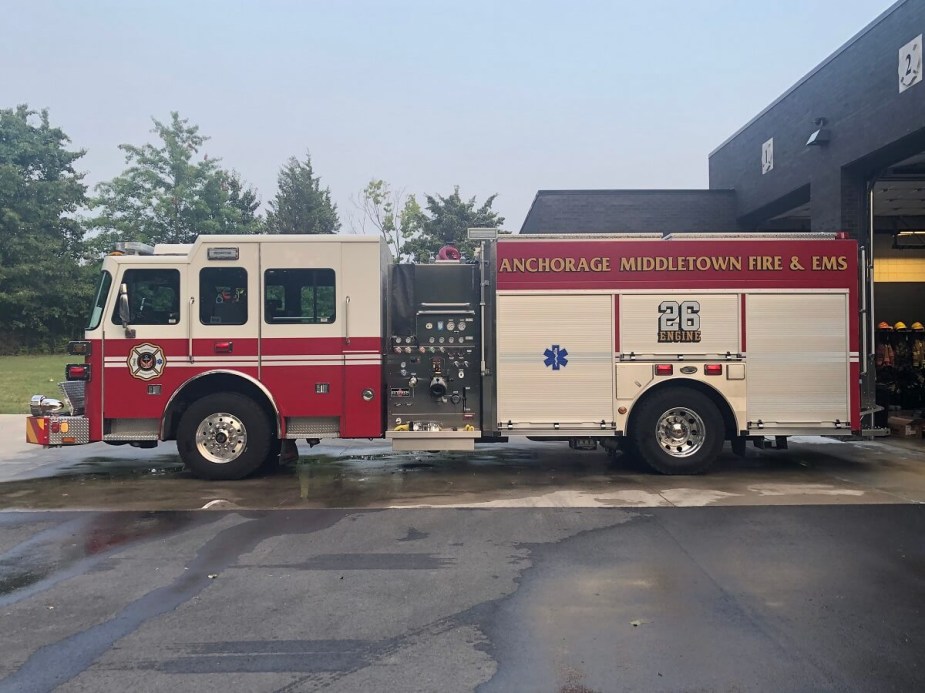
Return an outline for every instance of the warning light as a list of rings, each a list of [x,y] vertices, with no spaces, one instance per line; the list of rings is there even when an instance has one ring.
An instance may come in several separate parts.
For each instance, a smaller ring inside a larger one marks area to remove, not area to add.
[[[67,352],[69,355],[82,356],[89,356],[91,352],[91,344],[87,341],[70,341],[67,346]]]
[[[706,364],[704,367],[704,375],[722,375],[723,371],[723,364]]]
[[[673,375],[673,364],[657,364],[655,367],[655,375],[662,376]]]
[[[85,364],[68,364],[65,370],[66,380],[71,381],[90,380],[90,366]]]

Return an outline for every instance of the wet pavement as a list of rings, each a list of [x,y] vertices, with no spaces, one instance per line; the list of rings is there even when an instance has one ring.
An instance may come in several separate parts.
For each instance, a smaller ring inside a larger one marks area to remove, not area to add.
[[[925,449],[908,441],[842,443],[818,438],[796,441],[788,451],[750,450],[745,460],[727,454],[711,475],[680,478],[650,474],[630,460],[523,440],[462,454],[392,453],[381,442],[343,442],[301,449],[300,463],[238,483],[202,482],[184,472],[170,443],[151,450],[99,445],[49,451],[17,442],[21,417],[0,417],[0,559],[0,691],[246,690],[251,691],[561,691],[922,690],[925,685]]]
[[[246,690],[251,691],[679,691],[922,690],[925,680],[923,609],[925,602],[925,516],[920,505],[837,505],[772,507],[338,510],[145,513],[0,513],[0,613],[3,623],[0,691]]]
[[[726,452],[711,474],[693,477],[666,477],[649,472],[634,460],[620,456],[611,460],[601,451],[573,451],[564,443],[539,443],[520,438],[508,444],[480,445],[471,453],[393,453],[383,441],[334,441],[312,448],[301,442],[299,462],[242,481],[216,482],[197,480],[184,470],[172,442],[151,450],[95,444],[78,448],[27,451],[16,456],[15,473],[2,475],[7,458],[0,449],[0,506],[9,509],[87,509],[138,510],[453,507],[631,507],[925,502],[925,451],[876,442],[838,442],[816,437],[792,444],[790,451],[750,450],[745,460]]]

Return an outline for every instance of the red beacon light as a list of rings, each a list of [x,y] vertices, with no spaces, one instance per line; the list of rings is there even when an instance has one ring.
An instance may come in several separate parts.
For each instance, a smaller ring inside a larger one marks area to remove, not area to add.
[[[704,374],[710,376],[715,376],[723,374],[723,364],[704,364]]]
[[[666,376],[673,375],[673,364],[657,364],[655,367],[655,376]]]
[[[90,379],[90,366],[86,364],[67,364],[65,371],[66,380],[71,381],[86,381]]]

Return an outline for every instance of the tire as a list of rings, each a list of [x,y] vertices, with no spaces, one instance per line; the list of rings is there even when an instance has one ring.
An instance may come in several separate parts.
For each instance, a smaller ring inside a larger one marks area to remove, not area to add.
[[[709,397],[693,389],[682,387],[673,387],[656,392],[642,401],[633,419],[633,428],[629,433],[637,455],[650,467],[661,474],[676,475],[703,474],[716,460],[722,449],[725,437],[725,428],[723,418],[717,407]]]
[[[196,477],[212,480],[235,480],[244,478],[259,469],[273,451],[273,433],[270,420],[265,411],[250,398],[236,393],[221,393],[206,396],[192,403],[181,418],[177,434],[177,445],[181,460]]]

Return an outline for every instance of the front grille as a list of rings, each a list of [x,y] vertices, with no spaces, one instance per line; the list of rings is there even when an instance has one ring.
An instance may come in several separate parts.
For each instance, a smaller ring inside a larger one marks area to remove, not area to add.
[[[81,415],[85,413],[85,395],[86,381],[65,381],[58,384],[67,405],[72,415]]]

